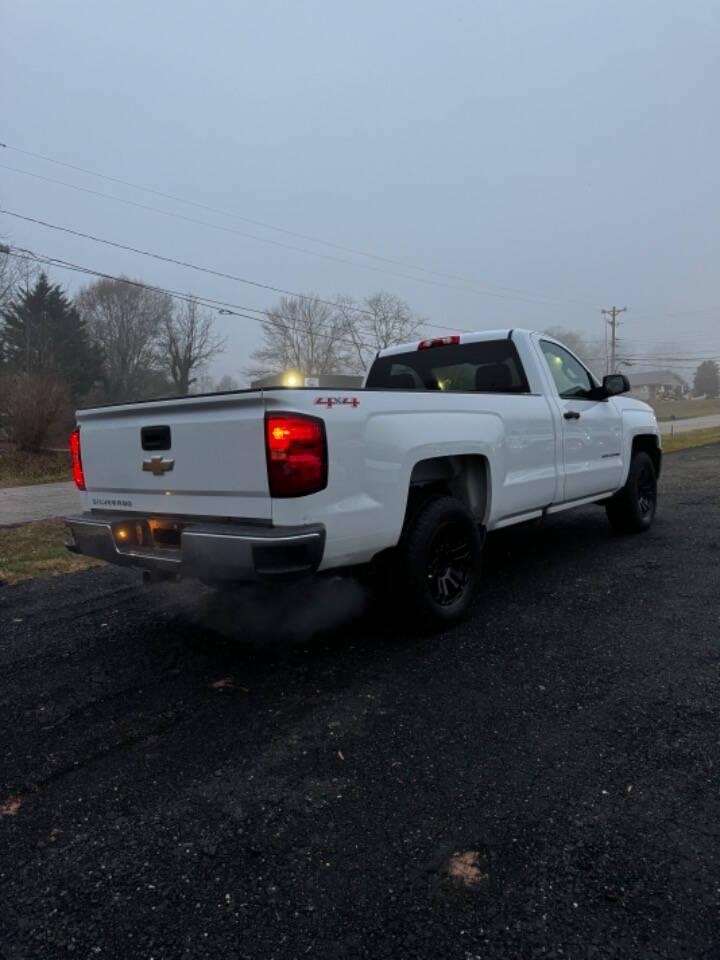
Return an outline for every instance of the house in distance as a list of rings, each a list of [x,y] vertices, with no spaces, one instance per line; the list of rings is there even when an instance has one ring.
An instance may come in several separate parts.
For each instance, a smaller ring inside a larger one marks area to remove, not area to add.
[[[675,397],[682,398],[689,392],[689,385],[683,378],[669,370],[653,370],[628,374],[631,388],[631,395],[647,402],[652,402],[658,399]]]

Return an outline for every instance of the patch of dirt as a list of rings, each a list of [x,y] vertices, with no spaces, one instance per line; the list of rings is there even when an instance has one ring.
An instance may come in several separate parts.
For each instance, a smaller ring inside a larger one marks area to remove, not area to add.
[[[487,857],[477,851],[465,851],[452,854],[448,863],[448,875],[464,887],[475,888],[484,886],[488,883],[489,875]]]
[[[0,816],[15,816],[17,815],[22,804],[22,799],[18,796],[10,796],[0,807]]]

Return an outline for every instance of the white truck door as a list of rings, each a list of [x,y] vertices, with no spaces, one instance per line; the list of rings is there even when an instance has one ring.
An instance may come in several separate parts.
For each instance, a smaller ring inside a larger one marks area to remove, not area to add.
[[[558,410],[563,442],[564,490],[562,500],[567,502],[615,490],[621,485],[623,472],[622,443],[622,416],[612,401],[588,399],[587,392],[595,386],[592,377],[580,361],[560,345],[552,341],[540,339],[539,346],[550,374],[553,390],[553,400]]]

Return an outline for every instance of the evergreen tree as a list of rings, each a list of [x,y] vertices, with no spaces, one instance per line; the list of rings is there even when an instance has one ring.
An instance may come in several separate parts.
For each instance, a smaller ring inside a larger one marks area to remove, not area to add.
[[[693,392],[697,396],[705,396],[709,398],[717,398],[720,392],[720,375],[717,363],[710,360],[701,363],[697,369],[695,375]]]
[[[86,394],[101,375],[101,356],[98,347],[91,342],[85,323],[72,303],[57,284],[51,284],[43,272],[32,289],[27,289],[8,305],[3,314],[0,340],[3,344],[4,362],[14,372],[55,375],[68,383],[74,402]]]

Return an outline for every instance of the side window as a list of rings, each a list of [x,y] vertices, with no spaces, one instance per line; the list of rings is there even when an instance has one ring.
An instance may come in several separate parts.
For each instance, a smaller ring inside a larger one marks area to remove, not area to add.
[[[541,347],[559,394],[561,398],[585,398],[594,385],[590,375],[583,365],[563,348],[556,344],[542,340]]]

